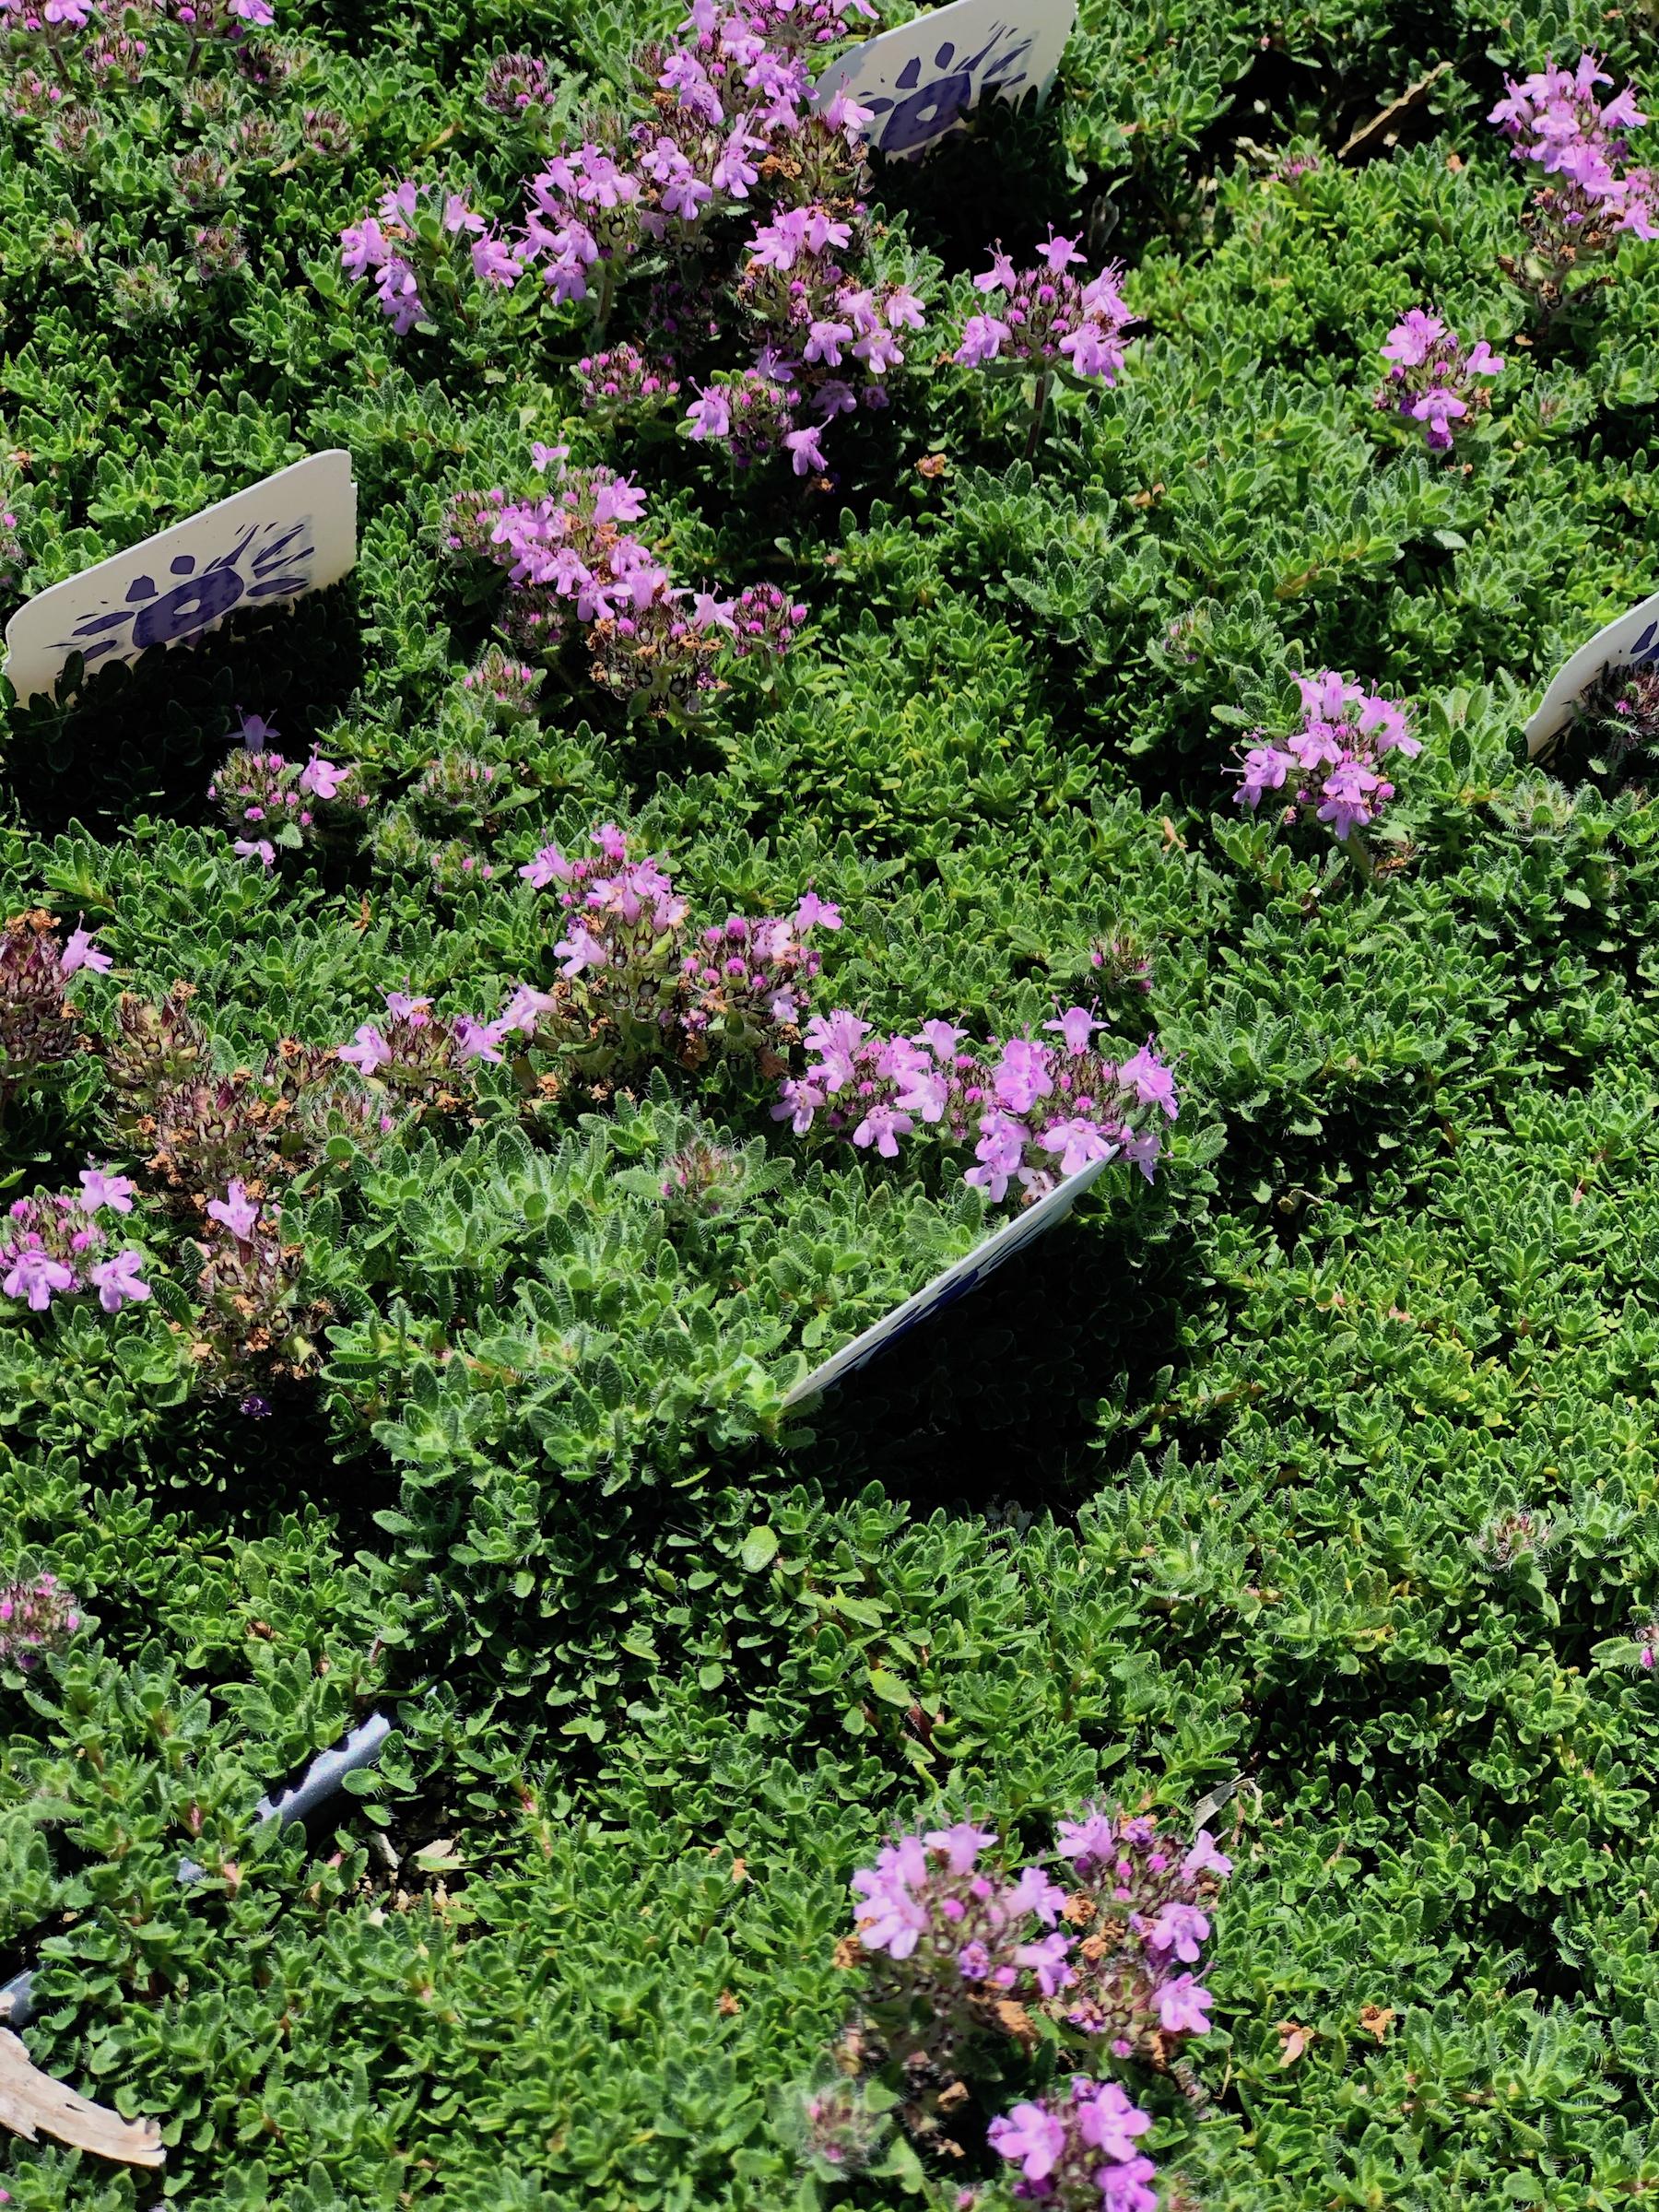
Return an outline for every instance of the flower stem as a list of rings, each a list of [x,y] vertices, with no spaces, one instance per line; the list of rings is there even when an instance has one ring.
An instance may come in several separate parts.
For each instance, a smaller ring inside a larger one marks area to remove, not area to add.
[[[1028,464],[1034,464],[1042,428],[1051,385],[1051,375],[1045,369],[1037,378],[1034,394],[1032,415],[1027,440],[1024,457]]]

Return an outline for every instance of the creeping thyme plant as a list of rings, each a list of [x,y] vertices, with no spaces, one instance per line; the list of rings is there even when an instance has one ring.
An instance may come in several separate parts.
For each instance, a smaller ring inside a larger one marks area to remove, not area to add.
[[[1458,0],[1447,10],[1085,0],[1048,96],[936,17],[819,0],[526,6],[514,0],[0,0],[0,626],[49,589],[322,449],[352,457],[359,558],[342,583],[205,626],[219,581],[155,567],[50,698],[2,701],[0,877],[0,1990],[38,2066],[165,2136],[165,2168],[141,2176],[0,2126],[0,2193],[26,2212],[1324,2212],[1326,2206],[1639,2206],[1657,2192],[1653,1908],[1659,1842],[1659,1124],[1653,641],[1595,678],[1537,759],[1521,733],[1552,672],[1655,583],[1659,293],[1648,15]],[[377,1712],[391,1735],[304,1829],[260,1824],[260,1804]],[[911,81],[814,102],[820,73],[901,18],[924,41]],[[809,1378],[949,1269],[945,1302],[825,1395]],[[1008,88],[917,159],[875,150],[893,117],[952,116],[982,65]],[[129,662],[162,599],[200,631]],[[988,1274],[977,1253],[1068,1205],[1072,1213]]]

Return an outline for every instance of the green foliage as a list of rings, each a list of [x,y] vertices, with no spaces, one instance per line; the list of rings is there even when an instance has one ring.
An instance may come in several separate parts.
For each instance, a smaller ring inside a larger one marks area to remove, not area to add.
[[[1179,1054],[1183,1112],[1156,1190],[1107,1179],[1077,1219],[804,1418],[781,1414],[790,1383],[984,1233],[978,1200],[861,1157],[806,1165],[737,1077],[676,1069],[629,1096],[524,1100],[498,1069],[463,1104],[371,1149],[343,1131],[280,1198],[319,1325],[310,1371],[268,1382],[269,1419],[195,1386],[194,1213],[143,1201],[151,1303],[0,1317],[0,1579],[50,1569],[79,1594],[88,1626],[60,1658],[0,1684],[0,1974],[37,1968],[36,2059],[167,2135],[161,2183],[5,2139],[0,2181],[24,2212],[464,2206],[470,2212],[748,2212],[822,2199],[788,2115],[848,2009],[846,1877],[892,1823],[947,1807],[1036,1842],[1090,1794],[1186,1814],[1219,1792],[1240,1868],[1217,1920],[1217,2032],[1194,2049],[1206,2114],[1155,2088],[1159,2165],[1211,2212],[1516,2204],[1598,2212],[1657,2190],[1659,1740],[1637,1638],[1658,1613],[1659,848],[1650,794],[1527,767],[1519,725],[1554,665],[1653,582],[1659,254],[1637,244],[1546,334],[1505,279],[1524,183],[1483,119],[1501,74],[1595,43],[1641,76],[1646,29],[1581,4],[1086,5],[1054,97],[881,180],[883,218],[943,271],[925,352],[940,354],[986,246],[1086,225],[1124,256],[1142,331],[1115,391],[1058,394],[1052,432],[1027,465],[1023,394],[944,368],[847,436],[833,494],[653,445],[641,464],[677,573],[785,587],[811,620],[771,691],[733,691],[696,733],[630,728],[594,690],[550,679],[526,720],[496,721],[458,688],[489,622],[438,543],[453,491],[521,477],[531,437],[611,459],[569,398],[575,324],[505,308],[473,333],[398,342],[339,275],[335,234],[402,173],[444,174],[510,207],[530,155],[477,97],[491,57],[536,46],[572,113],[675,9],[276,0],[288,71],[110,92],[81,150],[12,117],[0,171],[0,487],[24,551],[5,606],[324,444],[349,447],[361,492],[359,566],[324,596],[6,717],[0,889],[97,930],[117,973],[76,982],[87,1030],[188,979],[221,1071],[258,1066],[283,1037],[335,1045],[400,985],[480,1014],[549,970],[549,908],[512,871],[609,816],[669,859],[697,913],[785,912],[808,885],[842,908],[818,997],[907,1030],[935,1014],[1001,1032],[1101,989],[1117,1034]],[[1231,804],[1230,747],[1328,664],[1410,700],[1425,751],[1401,776],[1372,881]],[[240,705],[371,776],[384,819],[360,847],[239,863],[205,794]],[[1489,418],[1438,465],[1371,405],[1386,328],[1421,303],[1509,358]],[[0,1159],[8,1200],[112,1157],[109,1090],[95,1055],[8,1105]],[[397,1723],[384,1758],[307,1834],[253,1828],[253,1804],[378,1703]],[[204,276],[174,164],[256,117],[275,127],[278,158],[227,159],[245,267]],[[498,767],[503,798],[456,833],[496,876],[432,878],[418,779],[452,753]],[[665,1163],[708,1142],[736,1161],[719,1206],[665,1206]],[[899,2165],[841,2201],[951,2204],[961,2182]],[[1102,987],[1089,947],[1124,936],[1151,955],[1151,993]],[[345,126],[326,156],[304,137],[314,109]]]

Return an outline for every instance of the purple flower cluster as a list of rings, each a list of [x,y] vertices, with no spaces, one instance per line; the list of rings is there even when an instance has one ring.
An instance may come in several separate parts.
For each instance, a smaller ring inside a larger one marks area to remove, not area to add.
[[[1075,2076],[1065,2088],[1041,2100],[1021,2102],[991,2121],[986,2134],[989,2146],[1019,2172],[1011,2191],[1016,2198],[1054,2206],[1054,2212],[1157,2212],[1154,2162],[1136,2149],[1137,2139],[1152,2128],[1152,2116],[1133,2103],[1118,2083]]]
[[[974,288],[988,298],[986,311],[969,318],[954,359],[966,367],[1002,361],[1034,366],[1045,373],[1058,364],[1081,378],[1113,385],[1124,361],[1124,335],[1133,318],[1119,290],[1123,270],[1111,266],[1087,281],[1072,272],[1085,259],[1074,240],[1053,235],[1037,251],[1038,266],[1019,272],[997,241],[990,270],[973,278]]]
[[[1115,2058],[1144,2057],[1165,2065],[1181,2040],[1207,2033],[1212,1996],[1194,1974],[1211,1928],[1207,1907],[1232,1867],[1206,1830],[1187,1848],[1161,1833],[1148,1818],[1091,1811],[1077,1821],[1061,1822],[1057,1833],[1058,1854],[1072,1866],[1077,1888],[1068,1903],[1066,1919],[1083,1931],[1073,1957],[1075,1978],[1065,2015],[1071,2025],[1103,2041]]]
[[[522,271],[522,262],[462,194],[406,180],[383,194],[376,216],[368,216],[340,231],[341,266],[353,282],[372,278],[377,305],[401,336],[419,323],[431,322],[437,303],[456,304],[461,297],[463,269],[469,270],[474,284],[487,291],[512,288]]]
[[[793,916],[757,919],[733,914],[688,939],[688,904],[657,859],[630,859],[626,836],[609,822],[593,832],[596,856],[569,858],[555,844],[543,847],[519,873],[536,890],[556,885],[566,924],[554,947],[565,993],[538,994],[524,986],[507,1013],[537,1040],[558,1044],[596,1024],[609,1052],[627,1062],[668,1055],[695,1065],[718,1052],[759,1055],[764,1072],[777,1073],[804,1008],[805,992],[818,971],[819,957],[807,941],[814,929],[840,930],[839,910],[808,891]]]
[[[817,29],[833,39],[848,12],[875,18],[867,0],[835,0],[806,11],[784,0],[754,0],[724,13],[713,0],[695,0],[671,48],[649,50],[644,59],[657,88],[649,116],[634,124],[624,142],[608,149],[592,142],[560,149],[531,182],[524,258],[541,264],[544,281],[559,301],[586,300],[594,289],[606,309],[618,267],[643,246],[700,241],[713,219],[747,204],[766,165],[802,171],[800,200],[810,204],[822,173],[841,200],[854,169],[847,148],[834,143],[866,118],[845,101],[834,102],[820,119],[809,110],[811,79],[798,42],[809,14],[822,18]],[[788,164],[772,159],[787,146]]]
[[[281,1208],[255,1194],[240,1180],[231,1179],[222,1199],[207,1200],[205,1210],[210,1231],[197,1243],[204,1258],[198,1277],[198,1295],[205,1312],[198,1360],[214,1362],[221,1382],[235,1376],[249,1358],[268,1358],[286,1348],[296,1365],[307,1355],[288,1342],[296,1333],[296,1307],[302,1253],[299,1246],[284,1246],[280,1237]]]
[[[336,1054],[366,1077],[441,1105],[460,1103],[448,1090],[478,1063],[500,1064],[510,1053],[556,1053],[589,1082],[665,1057],[694,1067],[717,1055],[743,1054],[758,1059],[763,1077],[774,1077],[784,1070],[820,959],[807,940],[815,929],[839,930],[839,911],[809,891],[792,917],[732,916],[693,934],[688,928],[689,908],[658,859],[631,857],[624,832],[607,822],[592,833],[596,853],[573,858],[549,843],[517,871],[537,891],[557,886],[563,927],[552,948],[559,973],[550,990],[521,982],[495,1020],[433,1015],[430,999],[386,992],[388,1019],[362,1025]]]
[[[198,42],[212,39],[240,40],[249,29],[271,27],[276,19],[271,0],[126,0],[120,15],[183,29]],[[0,28],[44,39],[53,44],[67,33],[95,27],[100,11],[93,0],[0,0]]]
[[[649,112],[604,145],[593,138],[559,147],[529,182],[526,221],[512,250],[521,268],[535,267],[556,303],[587,302],[603,331],[623,272],[642,251],[697,259],[698,340],[717,349],[683,418],[690,441],[724,448],[737,465],[784,452],[800,477],[824,469],[823,434],[837,417],[888,404],[889,380],[905,363],[905,334],[924,327],[924,302],[911,286],[880,264],[863,194],[866,176],[857,140],[868,114],[842,95],[814,111],[807,53],[845,35],[847,18],[876,15],[866,0],[747,0],[725,8],[716,0],[694,0],[671,45],[646,48],[641,65],[653,88]],[[585,404],[616,420],[660,414],[679,387],[671,366],[629,345],[613,345],[579,371]],[[492,91],[495,103],[540,100],[545,79],[515,59],[515,71]],[[668,312],[658,335],[672,338],[679,318]],[[733,364],[734,346],[749,357]]]
[[[1095,1160],[1124,1155],[1150,1181],[1161,1146],[1156,1115],[1175,1120],[1179,1106],[1172,1074],[1148,1043],[1121,1064],[1102,1056],[1092,1041],[1103,1024],[1089,1008],[1075,1006],[1044,1025],[1044,1037],[1013,1036],[982,1048],[969,1046],[964,1030],[943,1020],[927,1021],[913,1037],[885,1036],[844,1008],[811,1019],[803,1037],[809,1058],[804,1074],[784,1079],[772,1114],[804,1137],[818,1125],[886,1159],[898,1158],[900,1140],[924,1131],[935,1142],[975,1152],[963,1179],[999,1205],[1013,1186],[1033,1199]]]
[[[924,327],[921,297],[902,282],[875,281],[842,260],[855,226],[822,204],[783,209],[755,228],[735,300],[757,346],[753,366],[738,380],[712,378],[688,411],[688,437],[697,442],[730,442],[734,460],[742,465],[781,446],[800,476],[827,467],[820,441],[830,423],[842,414],[888,406],[888,380],[906,361],[901,334]],[[742,402],[759,387],[776,402],[764,441],[758,411]]]
[[[1185,1848],[1145,1817],[1091,1811],[1058,1826],[1058,1855],[1072,1870],[1070,1890],[1036,1864],[1015,1870],[998,1855],[996,1835],[970,1822],[894,1838],[852,1880],[859,1947],[869,1968],[868,2018],[909,2098],[900,2117],[918,2140],[936,2136],[940,2115],[965,2101],[960,2073],[980,2064],[986,2037],[1001,2035],[1028,2052],[1041,2040],[1032,2014],[1045,2015],[1065,2049],[1092,2068],[1046,2098],[1021,2102],[989,2124],[989,2146],[1018,2170],[1017,2196],[1054,2204],[1058,2212],[1152,2212],[1154,2169],[1135,2146],[1152,2124],[1117,2084],[1095,2077],[1108,2056],[1170,2069],[1183,2041],[1208,2032],[1210,1996],[1192,1973],[1211,1931],[1210,1908],[1232,1865],[1204,1830]]]
[[[1300,814],[1328,825],[1339,841],[1371,824],[1395,792],[1379,766],[1393,752],[1409,759],[1421,752],[1421,743],[1411,735],[1404,709],[1328,670],[1297,679],[1302,705],[1302,727],[1279,740],[1270,740],[1258,729],[1249,737],[1236,801],[1255,809],[1269,793],[1284,793],[1283,818],[1288,823]]]
[[[1506,80],[1506,94],[1488,117],[1512,140],[1513,159],[1535,164],[1545,179],[1529,208],[1528,227],[1535,248],[1556,273],[1607,249],[1623,231],[1646,241],[1659,236],[1659,186],[1647,168],[1626,168],[1627,134],[1647,123],[1629,86],[1603,104],[1596,88],[1613,84],[1595,54],[1585,53],[1572,70],[1552,65],[1521,81]]]
[[[0,1585],[0,1665],[26,1674],[37,1668],[44,1653],[62,1649],[81,1626],[81,1617],[76,1597],[50,1572]]]
[[[1390,366],[1385,383],[1376,394],[1375,406],[1419,423],[1430,452],[1450,453],[1453,446],[1454,426],[1489,405],[1489,391],[1477,380],[1493,380],[1505,365],[1483,339],[1466,349],[1438,314],[1414,308],[1389,334],[1381,352]]]
[[[446,542],[455,553],[488,559],[506,571],[514,594],[504,624],[522,645],[547,655],[575,629],[584,629],[595,680],[647,712],[689,711],[718,684],[717,663],[727,653],[740,659],[765,644],[775,656],[788,651],[806,609],[793,608],[780,620],[776,592],[765,586],[730,600],[674,585],[665,565],[631,529],[645,514],[646,496],[636,484],[606,468],[568,468],[566,448],[533,447],[535,467],[558,471],[547,493],[514,500],[502,489],[461,495],[451,506]]]
[[[1071,1894],[1032,1865],[1012,1879],[981,1867],[980,1858],[998,1839],[969,1824],[895,1840],[853,1878],[861,1944],[903,1970],[902,1985],[941,2014],[987,1996],[1011,1995],[1028,2003],[1052,1999],[1071,2026],[1104,2041],[1114,2057],[1148,2056],[1163,2064],[1181,2039],[1208,2032],[1211,1997],[1191,1971],[1211,1930],[1206,1904],[1232,1867],[1206,1831],[1185,1851],[1144,1817],[1091,1812],[1058,1826],[1058,1854],[1073,1870],[1077,1888]],[[1062,1933],[1056,1924],[1062,1919],[1086,1935]]]
[[[860,1942],[866,1952],[884,1954],[889,1977],[944,2009],[964,2000],[973,2005],[987,1994],[1033,2000],[1054,1995],[1073,1979],[1067,1962],[1072,1941],[1055,1926],[1066,1895],[1038,1865],[1028,1865],[1014,1878],[980,1867],[981,1855],[999,1841],[994,1833],[964,1821],[948,1828],[899,1837],[879,1850],[873,1866],[857,1871],[852,1878]]]
[[[594,679],[638,712],[693,713],[721,684],[718,669],[722,655],[740,662],[759,653],[776,661],[787,655],[808,612],[804,605],[788,603],[773,585],[751,586],[729,600],[709,592],[688,594],[665,589],[642,609],[598,620],[589,635]]]
[[[383,992],[387,1013],[379,1023],[361,1023],[352,1041],[335,1048],[336,1058],[356,1068],[363,1077],[420,1103],[449,1111],[462,1102],[455,1087],[469,1088],[469,1072],[477,1063],[501,1063],[501,1042],[514,1023],[484,1024],[465,1014],[450,1018],[432,1015],[430,998],[394,990]]]
[[[16,1200],[0,1228],[0,1288],[6,1297],[24,1300],[32,1312],[46,1312],[53,1298],[95,1290],[105,1312],[116,1313],[128,1302],[142,1302],[150,1297],[150,1288],[142,1278],[143,1254],[135,1246],[112,1252],[107,1230],[95,1217],[106,1210],[124,1215],[131,1213],[133,1184],[124,1177],[89,1169],[81,1173],[82,1192]]]
[[[293,846],[316,841],[319,811],[330,808],[365,810],[369,801],[359,771],[353,765],[340,766],[324,759],[314,748],[304,763],[290,760],[279,752],[242,745],[232,751],[208,788],[207,796],[217,801],[236,836],[232,848],[241,858],[257,858],[267,871],[274,864],[276,842]],[[243,715],[238,735],[260,747],[279,733],[258,715]]]
[[[0,1100],[11,1094],[25,1082],[60,1068],[79,1051],[78,1016],[66,998],[66,984],[82,969],[103,973],[112,966],[111,957],[96,948],[91,934],[79,926],[60,945],[53,918],[42,910],[33,910],[8,921],[0,934]]]

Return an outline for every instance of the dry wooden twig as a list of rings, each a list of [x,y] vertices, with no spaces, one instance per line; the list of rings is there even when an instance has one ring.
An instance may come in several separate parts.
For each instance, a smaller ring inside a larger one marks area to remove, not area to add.
[[[104,2159],[150,2168],[162,2165],[165,2154],[157,2124],[151,2118],[129,2124],[111,2110],[89,2101],[33,2065],[23,2041],[7,2030],[0,2030],[0,2124],[33,2143],[41,2130],[71,2146]]]

